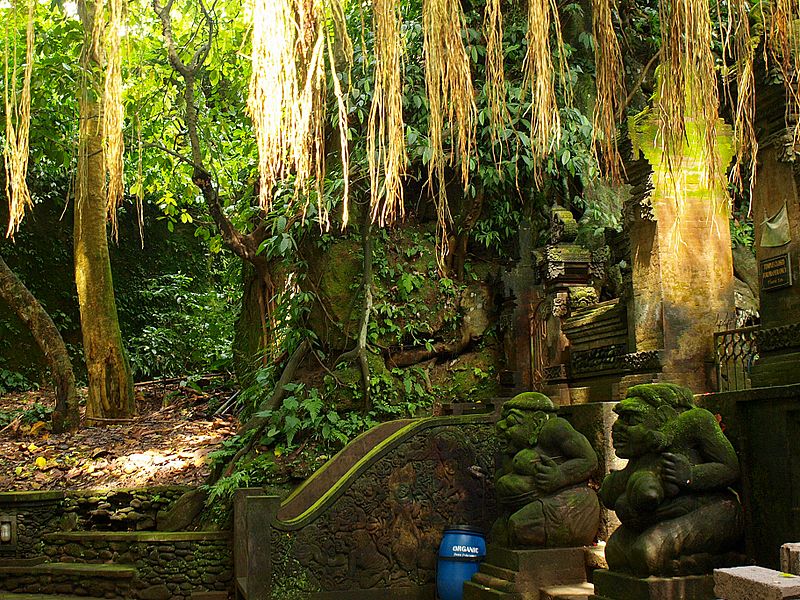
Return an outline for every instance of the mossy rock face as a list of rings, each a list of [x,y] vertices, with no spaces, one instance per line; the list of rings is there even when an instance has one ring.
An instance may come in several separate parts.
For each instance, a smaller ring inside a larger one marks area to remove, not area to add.
[[[360,243],[354,238],[339,240],[325,251],[317,249],[312,251],[309,260],[309,279],[312,283],[309,290],[316,294],[317,299],[309,315],[309,325],[326,347],[342,350],[350,346],[358,334],[358,317],[359,307],[357,303],[362,275],[362,252]]]
[[[379,231],[373,235],[373,312],[370,326],[371,342],[381,347],[387,347],[412,344],[416,340],[440,339],[457,330],[459,318],[459,285],[436,274],[435,239],[420,228],[411,226],[389,232]],[[315,294],[317,299],[309,315],[309,324],[324,346],[334,352],[350,349],[357,338],[362,306],[361,294],[363,253],[360,239],[356,235],[336,240],[326,249],[314,248],[307,251],[309,270],[307,289]]]
[[[436,250],[434,237],[418,228],[392,231],[381,243],[381,247],[376,253],[376,279],[377,287],[374,299],[376,310],[375,319],[378,332],[378,343],[382,346],[413,345],[419,338],[444,339],[456,331],[459,319],[459,293],[461,286],[438,274],[436,264]]]
[[[499,352],[494,346],[488,346],[473,352],[464,354],[451,361],[436,365],[431,369],[430,378],[432,384],[436,390],[440,400],[445,401],[477,402],[487,400],[497,396],[499,392],[499,386],[497,380],[497,366],[499,362]]]

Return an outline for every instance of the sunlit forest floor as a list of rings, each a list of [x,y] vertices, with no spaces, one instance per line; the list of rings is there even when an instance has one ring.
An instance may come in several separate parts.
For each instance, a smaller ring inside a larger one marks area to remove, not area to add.
[[[233,416],[214,416],[214,412],[232,393],[227,389],[198,391],[174,381],[166,383],[154,382],[136,385],[137,417],[103,427],[84,427],[75,433],[53,434],[47,428],[44,407],[53,405],[52,395],[46,390],[24,393],[0,395],[0,415],[5,415],[7,423],[0,431],[0,490],[125,488],[158,485],[198,485],[203,483],[210,470],[210,453],[219,448],[223,440],[234,433],[238,423]]]

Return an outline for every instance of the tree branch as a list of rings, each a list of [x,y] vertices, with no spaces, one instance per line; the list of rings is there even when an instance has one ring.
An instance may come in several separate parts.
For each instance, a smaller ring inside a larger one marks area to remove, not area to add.
[[[617,117],[618,121],[622,119],[625,111],[632,101],[635,95],[641,87],[646,76],[653,64],[661,55],[662,52],[660,48],[659,51],[650,59],[641,72],[636,82],[624,102],[620,107]]]
[[[198,117],[194,99],[196,79],[209,53],[214,33],[214,20],[209,10],[202,1],[200,3],[207,29],[207,34],[203,43],[195,52],[189,64],[184,63],[178,54],[172,28],[172,21],[170,13],[174,0],[168,0],[164,6],[159,0],[153,0],[153,8],[160,20],[170,63],[174,70],[180,74],[184,81],[185,123],[191,150],[191,160],[164,147],[160,148],[193,167],[192,181],[201,192],[208,209],[227,246],[241,258],[255,264],[266,259],[257,255],[258,248],[265,235],[265,230],[259,228],[253,234],[247,235],[240,233],[225,214],[219,197],[218,188],[203,161],[203,154],[197,127]]]

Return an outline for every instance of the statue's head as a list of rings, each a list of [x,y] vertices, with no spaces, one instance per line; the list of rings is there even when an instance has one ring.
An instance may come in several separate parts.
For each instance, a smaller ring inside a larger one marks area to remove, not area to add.
[[[670,445],[672,434],[670,425],[675,422],[678,414],[694,407],[691,390],[672,384],[646,384],[631,387],[628,391],[626,398],[613,408],[618,417],[612,428],[612,440],[616,454],[621,458],[633,458],[644,454],[662,452]]]
[[[503,406],[501,418],[496,427],[501,436],[505,439],[510,450],[514,452],[537,445],[539,432],[547,420],[555,415],[557,409],[549,398],[541,393],[527,392],[518,395],[506,402]]]

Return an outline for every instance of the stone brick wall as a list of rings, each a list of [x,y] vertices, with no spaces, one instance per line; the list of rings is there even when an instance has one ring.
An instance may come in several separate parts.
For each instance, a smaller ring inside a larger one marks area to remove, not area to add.
[[[65,529],[71,530],[84,529],[107,531],[119,531],[123,530],[138,531],[155,530],[157,521],[157,513],[167,508],[189,488],[181,486],[160,486],[151,488],[77,491],[68,493],[62,506],[65,518]]]
[[[177,600],[188,599],[193,592],[212,591],[233,591],[232,555],[230,537],[227,532],[124,533],[86,533],[51,534],[46,537],[47,545],[46,554],[51,562],[111,563],[136,567],[137,573],[131,585],[136,597],[145,600]]]
[[[15,493],[0,493],[0,515],[8,515],[16,517],[17,543],[15,553],[4,552],[0,546],[0,557],[27,558],[41,555],[43,547],[41,540],[43,534],[58,530],[61,520],[61,506],[64,496],[64,492],[25,492]]]

